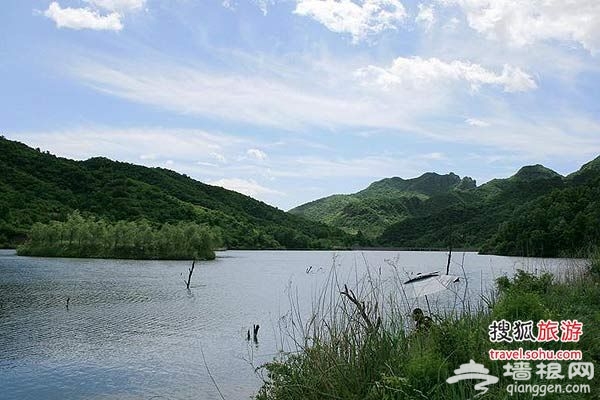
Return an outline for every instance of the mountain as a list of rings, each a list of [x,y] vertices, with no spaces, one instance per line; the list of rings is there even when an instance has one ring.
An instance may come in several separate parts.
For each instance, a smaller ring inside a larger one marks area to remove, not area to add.
[[[229,248],[345,248],[353,245],[393,247],[440,248],[448,246],[477,249],[493,254],[539,256],[581,255],[577,252],[600,246],[600,156],[565,177],[541,165],[524,166],[509,178],[492,180],[478,187],[472,178],[428,173],[412,179],[392,178],[383,179],[354,194],[331,196],[302,205],[287,213],[244,195],[196,181],[187,176],[162,168],[149,168],[99,157],[83,161],[68,160],[0,137],[0,246],[13,246],[26,240],[35,222],[64,221],[77,209],[84,218],[101,218],[109,223],[129,221],[158,228],[164,223],[193,222],[208,226],[221,237],[224,245]]]
[[[515,175],[510,178],[511,180],[516,181],[516,180],[524,182],[533,182],[545,180],[562,180],[562,176],[556,172],[539,164],[534,165],[522,167]]]
[[[149,168],[99,157],[83,161],[75,161],[53,155],[1,137],[0,146],[0,245],[12,245],[25,240],[33,222],[64,221],[71,212],[78,209],[82,214],[104,218],[110,221],[127,221],[146,220],[156,225],[168,222],[187,221],[207,224],[220,231],[224,245],[230,248],[328,248],[352,244],[352,238],[338,229],[321,223],[309,221],[299,216],[289,214],[242,194],[196,181],[189,177],[164,168]]]
[[[379,244],[389,246],[416,247],[432,247],[441,248],[450,245],[471,248],[479,248],[496,233],[501,224],[512,217],[516,210],[525,204],[564,186],[564,178],[557,173],[540,165],[522,167],[515,175],[505,179],[495,179],[483,185],[465,190],[456,190],[427,199],[411,217],[390,226],[383,232],[377,240]]]
[[[511,255],[554,256],[585,256],[600,245],[600,157],[584,165],[585,166],[564,178],[562,187],[553,189],[549,193],[517,207],[513,213],[501,223],[496,233],[482,246],[482,250],[489,253]]]
[[[470,177],[461,179],[454,174],[442,175],[428,173],[413,179],[390,178],[375,182],[364,190],[352,195],[335,195],[297,207],[291,212],[353,232],[360,232],[368,237],[366,242],[374,246],[410,248],[444,248],[448,246],[477,249],[488,253],[510,255],[543,256],[575,255],[600,245],[600,156],[566,177],[539,164],[522,167],[510,178],[492,180],[478,187]]]
[[[293,209],[288,212],[316,221],[322,222],[342,229],[353,234],[360,232],[367,237],[374,238],[384,232],[385,228],[414,214],[424,200],[458,190],[466,190],[476,187],[475,181],[467,177],[462,179],[453,173],[442,175],[430,172],[413,179],[404,179],[397,177],[383,179],[373,183],[365,189],[354,194],[329,196],[300,206]]]

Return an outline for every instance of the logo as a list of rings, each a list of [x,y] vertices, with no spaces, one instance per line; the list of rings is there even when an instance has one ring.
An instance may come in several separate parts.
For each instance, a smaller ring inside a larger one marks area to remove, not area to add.
[[[498,383],[499,378],[495,376],[489,375],[489,370],[484,367],[484,365],[476,363],[472,360],[467,364],[462,364],[458,369],[454,370],[455,376],[449,377],[446,381],[447,383],[452,384],[464,380],[483,380],[474,386],[475,390],[480,391],[474,398],[484,395],[488,390],[487,385]]]

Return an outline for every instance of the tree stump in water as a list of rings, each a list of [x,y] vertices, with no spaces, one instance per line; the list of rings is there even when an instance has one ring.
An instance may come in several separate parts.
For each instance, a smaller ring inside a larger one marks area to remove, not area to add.
[[[190,267],[189,272],[188,279],[186,285],[187,289],[191,288],[190,287],[191,278],[194,270],[195,264],[195,260],[193,260],[191,268]]]

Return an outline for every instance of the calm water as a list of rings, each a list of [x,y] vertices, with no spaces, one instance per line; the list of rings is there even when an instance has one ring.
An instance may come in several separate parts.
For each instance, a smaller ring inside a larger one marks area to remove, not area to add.
[[[228,251],[220,254],[216,261],[197,264],[190,291],[186,290],[182,274],[186,275],[190,262],[30,258],[18,257],[12,251],[0,251],[0,399],[221,399],[207,368],[226,399],[249,399],[262,384],[253,368],[271,359],[282,346],[279,318],[290,310],[290,295],[297,296],[302,312],[306,312],[313,296],[324,283],[332,264],[334,252]],[[446,254],[435,252],[370,252],[335,252],[338,273],[342,282],[351,284],[364,274],[366,266],[385,276],[393,271],[390,260],[404,273],[443,270],[446,264]],[[516,268],[534,269],[553,269],[571,266],[573,261],[530,259],[475,255],[458,253],[453,257],[464,269],[453,263],[452,272],[469,278],[470,296],[474,298],[498,276],[513,273]],[[245,340],[247,328],[254,323],[260,323],[259,344],[250,343]],[[70,300],[69,310],[65,307],[67,296]]]

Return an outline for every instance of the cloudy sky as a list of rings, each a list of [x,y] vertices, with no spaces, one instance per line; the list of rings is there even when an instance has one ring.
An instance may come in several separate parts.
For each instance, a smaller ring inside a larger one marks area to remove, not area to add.
[[[480,184],[494,177],[510,177],[521,165],[541,163],[566,175],[600,153],[600,1],[594,0],[266,0],[4,0],[0,15],[0,132],[6,136],[69,158],[84,159],[99,155],[133,163],[170,168],[205,182],[230,188],[285,209],[322,196],[358,191],[374,180],[390,176],[413,177],[429,171],[473,176]]]

